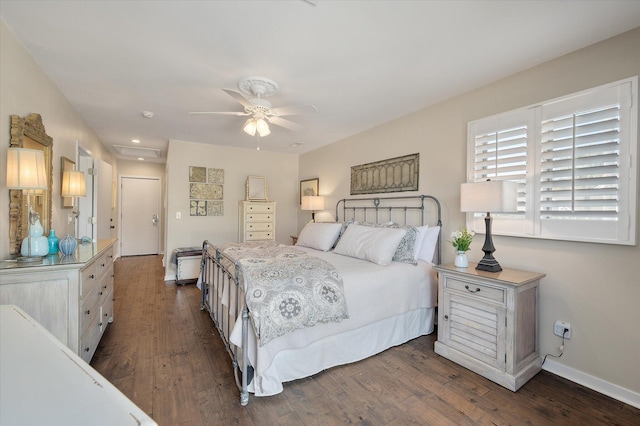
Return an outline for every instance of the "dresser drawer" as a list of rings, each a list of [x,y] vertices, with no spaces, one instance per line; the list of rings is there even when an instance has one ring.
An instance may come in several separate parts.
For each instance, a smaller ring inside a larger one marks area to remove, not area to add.
[[[246,210],[247,213],[271,213],[275,211],[275,206],[271,204],[262,204],[255,203],[247,205]]]
[[[100,324],[100,316],[99,314],[94,317],[89,326],[83,333],[80,342],[80,355],[85,362],[89,363],[98,345],[102,334]]]
[[[103,273],[105,273],[113,263],[112,258],[112,247],[104,253],[95,261],[96,275],[97,277],[101,277]]]
[[[95,288],[98,281],[98,275],[96,271],[96,263],[94,262],[81,271],[81,290],[82,297],[90,292]]]
[[[271,222],[275,219],[274,218],[273,214],[265,213],[251,213],[246,215],[246,221],[247,223],[252,222]]]
[[[100,293],[97,288],[89,292],[88,294],[84,295],[80,302],[80,332],[84,333],[87,328],[91,323],[95,321],[95,317],[98,316],[99,318],[99,306]]]
[[[272,231],[273,229],[273,223],[271,222],[259,222],[255,223],[247,223],[246,227],[247,231]]]
[[[269,240],[273,239],[273,235],[272,232],[262,231],[259,231],[255,232],[247,232],[246,234],[245,241],[262,240]]]
[[[469,296],[472,296],[479,299],[489,300],[501,303],[506,303],[506,292],[504,288],[497,288],[473,282],[459,280],[454,278],[448,277],[445,281],[444,285],[445,289],[458,291]]]

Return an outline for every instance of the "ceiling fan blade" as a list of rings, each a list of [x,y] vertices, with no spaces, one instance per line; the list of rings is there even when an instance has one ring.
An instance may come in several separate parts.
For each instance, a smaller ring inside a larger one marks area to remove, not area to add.
[[[303,129],[304,129],[304,127],[298,124],[282,118],[274,116],[267,116],[266,119],[271,123],[278,126],[294,131],[299,131]]]
[[[187,114],[193,115],[200,114],[221,115],[246,116],[250,115],[250,113],[244,112],[190,112]]]
[[[272,110],[276,115],[280,116],[297,115],[318,112],[318,108],[313,105],[296,105],[294,106],[289,106],[276,108],[272,108]]]
[[[252,103],[240,93],[239,92],[228,89],[221,89],[225,92],[246,108],[251,109],[255,107],[256,106]]]

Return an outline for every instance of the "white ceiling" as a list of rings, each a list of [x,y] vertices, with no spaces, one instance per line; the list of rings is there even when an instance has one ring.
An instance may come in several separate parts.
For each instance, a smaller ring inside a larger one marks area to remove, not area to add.
[[[202,115],[187,115],[191,111],[242,111],[243,107],[220,89],[237,89],[237,81],[243,76],[263,76],[277,81],[281,92],[269,98],[275,107],[303,104],[315,104],[318,114],[286,117],[306,127],[304,131],[294,132],[271,125],[272,134],[260,140],[261,149],[295,153],[302,153],[339,140],[601,40],[640,26],[640,1],[331,1],[327,0],[255,1],[26,1],[0,0],[0,16],[106,145],[133,146],[131,139],[143,141],[136,147],[162,150],[160,161],[165,161],[168,139],[251,148],[256,148],[256,139],[240,131],[245,117]],[[154,112],[154,118],[144,118],[142,111]],[[117,158],[131,158],[112,149]]]

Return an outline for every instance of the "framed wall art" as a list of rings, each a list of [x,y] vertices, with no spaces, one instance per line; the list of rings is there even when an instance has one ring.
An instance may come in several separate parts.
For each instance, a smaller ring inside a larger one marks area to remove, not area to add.
[[[300,181],[300,204],[302,204],[302,196],[315,196],[319,195],[319,178],[304,180]]]
[[[419,153],[384,160],[351,167],[351,195],[382,193],[410,191],[417,191],[419,179]]]

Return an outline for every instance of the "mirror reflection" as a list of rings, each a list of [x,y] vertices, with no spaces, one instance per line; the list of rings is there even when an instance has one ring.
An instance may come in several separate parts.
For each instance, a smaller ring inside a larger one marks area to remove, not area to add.
[[[53,178],[52,155],[53,139],[47,135],[40,115],[33,113],[23,118],[16,115],[11,115],[11,130],[10,147],[42,150],[44,154],[48,189],[36,191],[31,197],[31,209],[38,215],[45,235],[47,236],[51,227],[52,209],[52,182]],[[9,190],[10,199],[9,210],[10,218],[10,254],[20,254],[22,240],[28,236],[28,223],[29,217],[27,192],[20,190]]]

